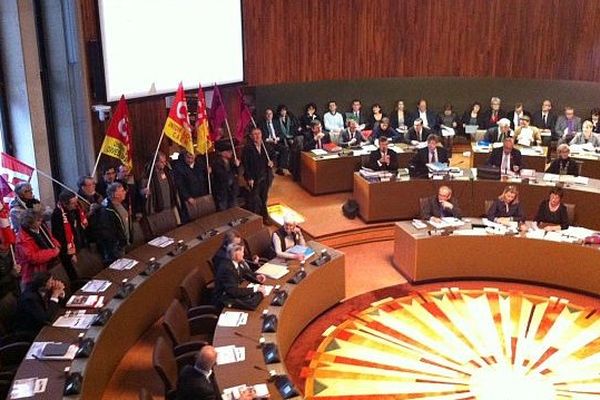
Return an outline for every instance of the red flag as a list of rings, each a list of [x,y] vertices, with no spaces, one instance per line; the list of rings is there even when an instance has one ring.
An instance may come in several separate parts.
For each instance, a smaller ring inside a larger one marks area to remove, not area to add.
[[[189,119],[188,109],[182,83],[180,83],[174,100],[169,113],[167,120],[163,129],[164,134],[192,154],[194,154],[194,151],[192,139],[192,131]]]
[[[13,192],[10,186],[3,176],[0,175],[0,238],[2,242],[5,246],[10,245],[14,245],[16,241],[15,235],[10,224],[9,217],[9,208],[4,202],[4,198],[9,197]]]
[[[227,114],[222,98],[220,91],[217,85],[215,84],[213,93],[212,102],[210,110],[210,120],[212,128],[212,136],[211,138],[213,141],[217,139],[216,137],[219,127],[220,129],[227,118]]]
[[[100,152],[109,156],[116,158],[131,171],[132,165],[131,126],[130,128],[127,105],[124,96],[121,97],[108,127]]]
[[[235,134],[235,136],[241,143],[243,140],[245,131],[249,123],[253,120],[252,115],[248,107],[245,103],[241,89],[238,89],[238,101],[239,103],[240,115],[238,123]]]
[[[13,190],[15,185],[21,182],[29,182],[34,172],[34,168],[7,154],[3,152],[0,155],[0,175],[10,186]]]

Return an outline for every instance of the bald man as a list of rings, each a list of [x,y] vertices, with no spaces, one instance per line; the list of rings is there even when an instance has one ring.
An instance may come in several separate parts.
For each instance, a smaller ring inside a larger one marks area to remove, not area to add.
[[[422,203],[421,211],[422,219],[428,220],[430,219],[438,223],[442,217],[452,217],[461,218],[462,214],[455,199],[452,198],[452,189],[447,186],[441,186],[438,190],[438,195],[429,197]]]

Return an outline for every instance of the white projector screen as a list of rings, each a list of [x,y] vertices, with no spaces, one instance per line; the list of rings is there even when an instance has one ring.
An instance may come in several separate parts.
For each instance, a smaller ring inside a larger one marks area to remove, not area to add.
[[[199,83],[206,86],[239,82],[243,81],[243,50],[241,0],[99,0],[99,7],[107,101],[116,101],[123,94],[128,98],[149,96],[177,91],[178,82],[183,81],[185,89],[197,88]]]

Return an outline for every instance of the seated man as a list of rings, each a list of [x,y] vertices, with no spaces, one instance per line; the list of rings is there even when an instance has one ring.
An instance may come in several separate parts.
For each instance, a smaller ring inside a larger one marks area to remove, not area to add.
[[[411,175],[418,177],[427,177],[429,170],[428,172],[427,163],[449,163],[448,153],[447,150],[440,145],[440,140],[438,136],[434,134],[430,134],[427,138],[427,147],[419,150],[412,159],[410,163]]]
[[[339,145],[342,147],[349,147],[356,146],[369,141],[363,137],[361,133],[358,129],[358,123],[353,119],[348,119],[348,127],[341,132],[339,140]]]
[[[424,127],[422,119],[418,118],[414,120],[413,125],[406,133],[407,141],[412,144],[416,144],[419,142],[423,142],[434,132],[430,128]]]
[[[284,216],[284,225],[272,233],[272,245],[277,257],[288,259],[296,259],[302,261],[305,255],[292,253],[287,250],[297,245],[306,246],[306,242],[304,238],[301,230],[297,225],[289,216]]]
[[[324,145],[331,142],[330,138],[329,133],[322,131],[322,125],[320,121],[315,120],[310,123],[311,128],[311,132],[306,135],[305,134],[303,150],[308,151],[315,149],[323,149]]]
[[[271,158],[276,161],[277,168],[275,172],[279,175],[284,175],[283,170],[288,168],[289,154],[289,149],[286,140],[286,138],[279,129],[279,125],[274,122],[273,115],[273,110],[268,107],[265,111],[265,116],[260,126],[266,147]]]
[[[504,139],[503,143],[503,147],[494,149],[491,154],[487,162],[488,165],[500,168],[501,174],[507,175],[512,174],[518,174],[522,166],[522,159],[521,152],[517,149],[514,148],[514,143],[512,138],[509,137]]]
[[[540,130],[536,127],[530,125],[530,121],[531,117],[529,115],[525,115],[520,118],[520,123],[521,125],[516,128],[514,141],[519,144],[524,146],[541,145],[542,141]]]
[[[575,115],[574,108],[570,106],[566,106],[564,109],[564,115],[559,116],[556,123],[555,130],[556,133],[559,138],[559,144],[566,143],[568,144],[575,136],[579,132],[582,130],[582,122],[581,118]]]
[[[390,171],[395,172],[399,167],[398,161],[398,157],[395,151],[388,149],[389,141],[386,136],[381,136],[379,139],[379,149],[375,150],[370,153],[369,159],[367,167],[373,170],[378,171]]]
[[[228,258],[223,260],[216,266],[215,285],[215,302],[217,307],[230,307],[253,310],[256,309],[263,298],[265,293],[263,287],[256,286],[253,288],[242,287],[241,285],[245,280],[256,284],[263,283],[266,279],[264,275],[254,273],[244,260],[244,246],[241,244],[232,243],[227,246],[227,252]]]
[[[19,298],[14,325],[14,331],[21,333],[25,333],[33,339],[40,331],[45,326],[51,324],[58,315],[60,310],[59,301],[65,297],[65,285],[61,281],[54,279],[49,272],[36,272]]]
[[[484,141],[491,143],[499,142],[500,144],[504,139],[508,137],[512,137],[514,134],[510,127],[510,122],[507,118],[503,118],[498,121],[497,126],[487,129],[486,133],[484,137]]]
[[[438,190],[437,196],[428,197],[421,206],[421,218],[425,220],[431,219],[432,221],[439,222],[444,217],[451,217],[460,218],[463,216],[456,200],[452,198],[452,189],[447,186],[441,186]]]

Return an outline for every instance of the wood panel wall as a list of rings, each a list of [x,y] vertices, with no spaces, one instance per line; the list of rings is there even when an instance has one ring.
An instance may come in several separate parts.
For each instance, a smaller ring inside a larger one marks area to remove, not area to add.
[[[600,81],[600,37],[597,33],[600,3],[596,0],[286,0],[242,0],[244,17],[245,55],[245,77],[249,86],[325,80],[439,76],[578,80],[587,81]],[[129,101],[131,122],[134,128],[135,170],[139,174],[145,161],[155,148],[167,114],[163,96]],[[100,40],[97,0],[81,0],[83,20],[83,39],[87,41]],[[233,126],[238,118],[235,95],[236,87],[223,90]],[[100,146],[106,127],[94,118],[94,135],[97,150]]]
[[[597,32],[600,4],[598,0],[325,0],[248,0],[244,2],[244,19],[246,78],[249,85],[321,80],[418,76],[496,77],[600,81],[600,36]]]

